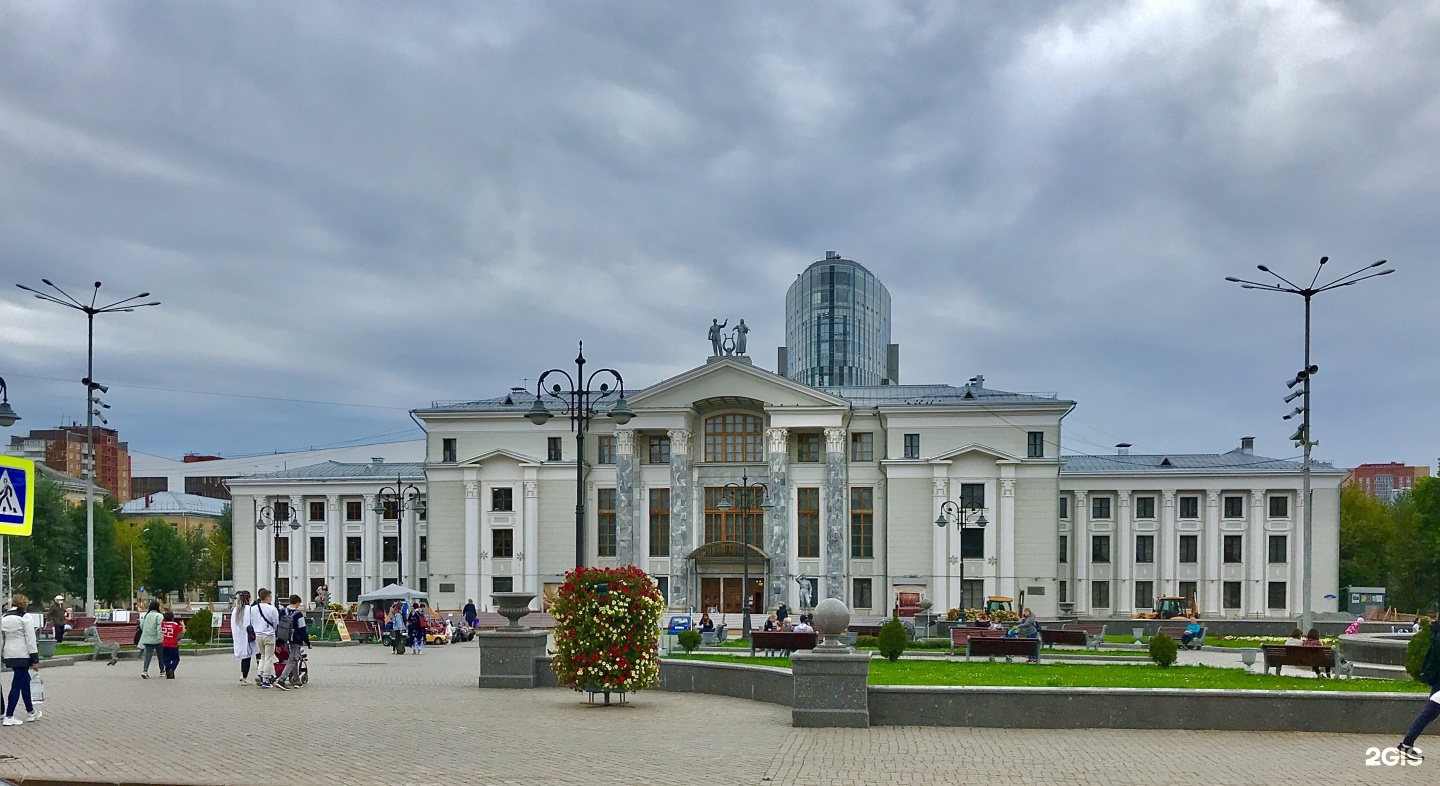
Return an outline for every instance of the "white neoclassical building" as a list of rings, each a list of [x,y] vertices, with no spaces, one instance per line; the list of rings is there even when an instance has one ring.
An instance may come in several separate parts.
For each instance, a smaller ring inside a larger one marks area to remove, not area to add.
[[[1300,607],[1303,505],[1299,464],[1254,455],[1249,442],[1223,454],[1060,456],[1062,420],[1075,404],[1057,397],[994,391],[978,376],[966,384],[812,388],[753,366],[747,357],[713,357],[697,368],[628,395],[634,418],[622,426],[603,416],[594,419],[583,459],[586,565],[639,565],[657,578],[672,604],[738,611],[748,595],[758,608],[840,597],[862,614],[887,614],[901,593],[918,593],[939,608],[979,605],[988,594],[1021,598],[1040,615],[1130,616],[1163,595],[1190,595],[1209,616],[1292,616]],[[576,443],[565,416],[538,427],[524,418],[534,394],[516,389],[496,398],[433,405],[415,412],[429,431],[424,464],[323,464],[230,481],[236,512],[236,574],[268,587],[277,568],[281,589],[326,583],[346,601],[395,577],[427,590],[438,605],[456,608],[470,598],[485,607],[493,590],[551,590],[575,564]],[[1314,472],[1313,608],[1334,611],[1338,564],[1338,490],[1343,474],[1322,464]],[[375,514],[375,496],[394,483],[399,476],[423,488],[429,506],[424,516]],[[278,503],[305,513],[302,528],[280,535],[241,527],[247,511]],[[937,527],[947,501],[984,513],[985,528]]]

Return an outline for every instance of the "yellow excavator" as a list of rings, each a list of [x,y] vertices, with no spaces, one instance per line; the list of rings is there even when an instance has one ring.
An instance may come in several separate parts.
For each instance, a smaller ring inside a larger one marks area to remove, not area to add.
[[[1181,617],[1199,617],[1198,608],[1193,599],[1177,596],[1163,596],[1157,599],[1155,610],[1134,615],[1133,619],[1159,619],[1166,620]]]

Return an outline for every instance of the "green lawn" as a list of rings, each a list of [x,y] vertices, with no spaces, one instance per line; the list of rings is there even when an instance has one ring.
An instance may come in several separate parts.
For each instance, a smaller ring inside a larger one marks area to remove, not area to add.
[[[871,662],[870,683],[880,685],[1082,687],[1223,689],[1242,690],[1299,690],[1425,693],[1429,690],[1419,682],[1371,679],[1326,680],[1295,677],[1275,677],[1236,669],[1201,666],[1176,666],[1166,669],[1151,665],[1088,665],[1053,663],[1037,665],[1018,663],[965,663],[903,659],[897,662],[877,660]],[[784,658],[753,658],[724,655],[675,656],[677,658],[790,668],[789,660]]]
[[[1283,644],[1286,638],[1282,636],[1268,637],[1231,637],[1216,635],[1207,635],[1204,646],[1239,648],[1250,648],[1257,649],[1263,644]],[[1134,644],[1134,638],[1127,634],[1107,634],[1105,638],[1107,643],[1124,644]],[[1338,643],[1338,638],[1330,637],[1322,637],[1322,642],[1327,646],[1332,646]],[[1144,640],[1148,644],[1149,636]]]
[[[75,644],[63,643],[56,646],[56,656],[63,656],[80,655],[90,656],[94,649],[92,644]],[[200,649],[199,645],[183,640],[179,648],[183,650]],[[137,646],[122,645],[121,651],[128,651],[139,650]],[[218,646],[224,647],[226,644],[212,644],[205,647],[208,648]]]
[[[1088,651],[1078,648],[1067,649],[1049,648],[1042,649],[1043,655],[1067,655],[1091,657],[1107,657],[1111,656],[1130,657],[1145,657],[1145,652],[1134,650],[1110,650]],[[948,654],[948,644],[947,647],[933,647],[907,648],[906,653],[930,652],[940,654]],[[742,649],[748,651],[749,643],[743,640],[735,641],[728,640],[718,646],[724,648]],[[858,651],[873,652],[877,648],[871,647],[854,647]],[[963,648],[956,648],[957,656],[963,655]]]

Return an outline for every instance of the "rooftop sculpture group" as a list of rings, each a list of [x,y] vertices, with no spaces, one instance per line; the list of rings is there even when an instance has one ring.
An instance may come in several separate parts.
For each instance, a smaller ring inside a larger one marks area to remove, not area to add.
[[[746,354],[747,340],[749,329],[746,325],[744,319],[740,319],[735,327],[731,328],[731,335],[725,336],[722,330],[728,325],[728,319],[723,322],[717,319],[713,319],[708,331],[708,338],[712,346],[712,356],[742,356]]]

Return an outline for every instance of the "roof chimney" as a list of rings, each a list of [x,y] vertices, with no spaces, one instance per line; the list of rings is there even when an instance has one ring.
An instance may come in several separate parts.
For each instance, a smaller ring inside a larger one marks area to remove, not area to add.
[[[1117,443],[1115,447],[1117,448],[1117,455],[1129,455],[1129,450],[1133,445],[1130,443]]]
[[[385,460],[383,457],[372,457],[371,460],[373,464],[383,464]]]
[[[1253,455],[1254,451],[1254,442],[1255,438],[1252,436],[1241,437],[1240,453],[1247,455]]]

